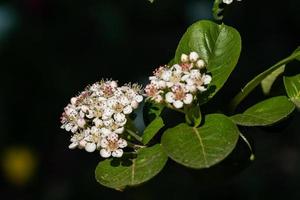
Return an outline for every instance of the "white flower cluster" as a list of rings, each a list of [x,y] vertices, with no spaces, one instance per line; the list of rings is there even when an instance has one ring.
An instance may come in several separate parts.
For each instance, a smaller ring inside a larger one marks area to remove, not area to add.
[[[223,0],[223,3],[228,4],[230,4],[234,1],[232,0]],[[240,1],[242,0],[238,0],[236,1]]]
[[[97,149],[100,150],[100,155],[106,158],[111,156],[116,157],[120,157],[124,154],[122,148],[127,147],[127,141],[118,136],[124,132],[124,127],[127,121],[127,117],[133,110],[137,108],[140,102],[142,102],[143,98],[141,94],[141,87],[136,84],[130,85],[130,84],[119,87],[118,86],[116,81],[100,81],[88,87],[78,96],[71,98],[71,101],[65,108],[61,118],[62,128],[73,133],[69,147],[71,149],[77,148],[84,149],[88,152],[93,152]]]
[[[149,77],[150,83],[146,86],[145,91],[147,97],[154,101],[158,103],[166,103],[171,105],[178,109],[182,108],[186,104],[191,104],[196,97],[197,93],[206,91],[207,87],[210,83],[212,79],[211,75],[205,74],[206,70],[206,65],[204,61],[200,59],[198,53],[192,52],[188,55],[182,54],[180,64],[176,64],[170,67],[168,66],[164,66],[160,67],[153,72],[154,75]]]

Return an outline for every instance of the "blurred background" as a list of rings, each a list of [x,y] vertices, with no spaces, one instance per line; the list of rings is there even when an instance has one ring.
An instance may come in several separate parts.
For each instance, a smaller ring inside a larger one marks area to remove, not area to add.
[[[300,113],[295,112],[291,118],[271,128],[250,128],[241,130],[253,146],[257,159],[253,162],[249,161],[249,153],[245,144],[240,141],[236,149],[230,157],[212,169],[197,171],[184,168],[171,161],[161,173],[148,183],[121,193],[101,186],[95,181],[94,170],[99,160],[97,153],[89,154],[83,151],[68,149],[70,134],[60,129],[60,116],[69,99],[90,84],[104,77],[116,79],[123,83],[131,81],[145,84],[148,76],[156,66],[167,63],[173,56],[180,38],[190,24],[200,19],[211,19],[212,0],[158,0],[152,5],[146,0],[88,0],[82,1],[60,0],[0,0],[0,157],[0,191],[1,199],[26,200],[113,199],[207,199],[212,198],[253,200],[264,199],[300,199]],[[237,67],[224,88],[208,106],[212,110],[222,109],[247,81],[255,75],[291,53],[300,43],[300,0],[277,1],[243,0],[232,5],[225,10],[225,23],[239,29],[243,40],[243,50]],[[241,106],[241,110],[264,98],[259,87]],[[281,78],[274,85],[272,95],[285,94]],[[292,62],[286,73],[300,73],[299,62]]]

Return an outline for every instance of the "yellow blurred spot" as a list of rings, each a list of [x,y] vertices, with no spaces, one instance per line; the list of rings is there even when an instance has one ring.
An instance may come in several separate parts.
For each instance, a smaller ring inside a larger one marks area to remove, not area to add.
[[[28,149],[29,148],[21,147],[11,147],[7,149],[6,149],[3,155],[2,160],[2,166],[4,174],[8,181],[14,184],[21,186],[26,184],[32,177],[36,168],[36,158],[33,153],[33,152]]]

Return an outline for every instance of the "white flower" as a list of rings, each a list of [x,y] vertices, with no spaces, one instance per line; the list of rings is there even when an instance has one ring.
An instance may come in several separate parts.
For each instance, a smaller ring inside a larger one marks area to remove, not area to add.
[[[77,101],[77,98],[76,97],[72,97],[71,100],[71,104],[75,105]]]
[[[207,85],[211,82],[212,78],[210,75],[204,75],[203,77],[203,81],[205,85]]]
[[[130,104],[133,109],[137,109],[139,104],[137,101],[132,101],[131,104]]]
[[[123,105],[125,106],[130,104],[130,103],[129,99],[125,96],[123,96],[121,97],[119,102]]]
[[[118,86],[116,81],[110,81],[110,85],[112,88],[116,88]]]
[[[127,106],[123,109],[123,113],[126,114],[130,114],[133,110],[131,106],[132,105],[129,105]]]
[[[186,95],[183,101],[185,104],[191,104],[193,100],[193,95],[191,94],[186,94]]]
[[[84,119],[83,118],[79,118],[77,121],[77,125],[82,128],[83,128],[86,123]]]
[[[127,145],[127,141],[121,138],[119,139],[117,134],[111,133],[107,138],[103,138],[101,141],[100,145],[102,149],[100,151],[100,155],[105,158],[112,156],[115,157],[120,157],[123,155],[123,151],[122,148],[125,148]]]
[[[126,116],[122,113],[116,113],[116,115],[115,113],[113,117],[116,122],[121,123],[125,121],[126,120]]]
[[[102,118],[103,120],[111,118],[111,117],[114,113],[114,110],[109,108],[106,108],[103,112]]]
[[[115,130],[114,129],[114,133],[120,134],[123,133],[125,128],[124,127],[120,127],[122,128],[119,128]]]
[[[80,149],[85,148],[85,147],[87,143],[85,140],[81,140],[79,143],[79,147]]]
[[[138,108],[139,103],[143,101],[143,97],[141,94],[141,87],[136,84],[129,84],[119,87],[118,86],[116,81],[108,80],[110,81],[102,81],[95,83],[88,87],[76,97],[72,97],[69,104],[65,108],[61,118],[62,128],[73,133],[69,147],[71,149],[77,148],[84,149],[88,152],[92,152],[98,149],[103,157],[111,155],[117,157],[122,156],[123,152],[122,148],[126,147],[127,143],[124,139],[119,139],[117,134],[121,135],[124,131],[124,127],[127,121],[128,115],[132,113],[134,109]],[[116,140],[119,148],[108,152],[109,147],[103,148],[100,143],[104,139],[108,141],[109,144],[113,144]],[[162,74],[164,68],[160,68],[162,69],[156,73]],[[164,80],[159,80],[161,85],[163,84]],[[168,76],[167,72],[164,76]]]
[[[93,121],[96,127],[100,127],[103,126],[103,121],[98,118],[94,118]]]
[[[179,100],[176,100],[173,104],[175,108],[179,109],[183,107],[183,102]]]
[[[90,134],[95,134],[95,135],[100,133],[100,129],[95,126],[92,127],[90,132],[92,133]]]
[[[223,3],[228,4],[230,4],[234,1],[232,0],[223,0]],[[238,0],[236,1],[240,1],[242,0]]]
[[[169,81],[172,74],[173,73],[169,70],[167,69],[163,71],[161,77],[164,81]]]
[[[103,123],[105,127],[110,127],[113,123],[113,119],[110,118],[106,120],[103,120]]]
[[[134,99],[139,103],[143,101],[143,96],[141,95],[136,95]]]
[[[234,1],[232,0],[223,0],[223,3],[228,4],[230,4]]]
[[[94,143],[87,143],[85,146],[85,150],[88,152],[94,152],[96,149],[96,144]]]
[[[86,117],[90,119],[94,118],[94,116],[93,112],[89,110],[88,113],[87,115],[86,113]]]
[[[197,87],[193,84],[191,85],[186,85],[187,92],[188,91],[191,93],[195,93],[197,91]]]
[[[201,74],[199,70],[191,70],[189,76],[190,74],[190,78],[194,79],[202,77],[201,76]]]
[[[104,127],[100,129],[100,132],[102,137],[106,137],[112,133],[112,131],[110,129],[106,128],[105,129]]]
[[[212,82],[212,77],[206,73],[206,65],[197,52],[192,52],[187,55],[182,53],[181,57],[181,63],[175,64],[171,67],[167,66],[160,67],[153,71],[154,76],[149,77],[150,82],[145,88],[145,92],[147,97],[154,101],[158,103],[164,103],[171,104],[174,108],[181,109],[185,104],[190,104],[197,99],[196,96],[200,93],[206,91],[208,86]]]
[[[203,92],[207,90],[208,89],[203,86],[199,86],[198,89],[199,91]]]
[[[198,60],[199,56],[197,52],[191,52],[189,56],[190,63],[191,62],[196,62]]]
[[[71,143],[69,146],[69,149],[75,149],[78,145],[78,143],[77,142],[73,142],[75,143]]]
[[[169,103],[173,103],[174,101],[174,95],[175,97],[174,93],[170,92],[168,92],[165,96],[166,101]]]

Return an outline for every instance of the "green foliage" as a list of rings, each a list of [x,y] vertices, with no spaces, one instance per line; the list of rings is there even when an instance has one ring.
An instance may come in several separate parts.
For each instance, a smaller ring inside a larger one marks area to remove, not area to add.
[[[272,86],[275,81],[285,70],[285,65],[284,65],[280,67],[267,76],[266,78],[261,81],[261,83],[262,89],[264,94],[267,95],[270,93],[271,89]]]
[[[274,97],[263,101],[251,107],[244,112],[245,113],[235,115],[230,118],[236,123],[236,124],[246,126],[266,126],[271,125],[282,120],[292,113],[295,108],[294,104],[286,97],[284,96],[277,96],[279,97]]]
[[[96,178],[99,183],[107,187],[122,190],[127,187],[138,185],[147,181],[159,173],[165,165],[169,157],[178,163],[190,168],[199,169],[208,168],[224,160],[236,146],[239,136],[246,143],[251,153],[250,159],[255,160],[251,145],[239,130],[237,125],[248,126],[269,126],[286,118],[292,113],[296,106],[300,107],[300,74],[292,77],[284,77],[284,83],[289,99],[285,96],[273,97],[258,103],[242,113],[228,117],[222,114],[208,114],[203,121],[200,106],[208,101],[222,88],[237,64],[241,50],[241,39],[238,31],[231,27],[206,20],[202,20],[191,25],[182,37],[176,50],[175,57],[170,61],[169,66],[180,62],[182,54],[188,54],[193,51],[197,52],[206,64],[207,73],[212,75],[212,81],[207,91],[200,93],[191,105],[185,105],[183,109],[176,109],[166,104],[158,104],[147,99],[144,106],[143,115],[146,127],[142,135],[138,134],[133,122],[129,118],[124,134],[128,143],[126,150],[132,148],[133,152],[125,153],[122,158],[112,158],[99,162],[95,172]],[[261,83],[264,94],[269,94],[272,86],[276,79],[284,72],[286,64],[294,60],[300,60],[300,46],[291,55],[277,63],[251,80],[233,100],[230,105],[232,112],[243,99]],[[150,147],[154,142],[153,138],[159,136],[165,124],[160,116],[165,107],[167,107],[185,114],[185,121],[167,129],[161,137],[161,143]],[[213,14],[216,20],[221,20],[223,9],[219,6],[223,4],[222,0],[214,0]],[[155,0],[148,0],[152,3]]]
[[[300,106],[300,74],[297,75],[289,77],[284,77],[284,83],[286,90],[288,96],[291,100],[298,108],[299,110]]]
[[[164,108],[164,105],[155,103],[151,101],[147,100],[146,99],[143,109],[143,116],[145,124],[147,125],[157,117],[160,116],[160,115]]]
[[[164,123],[161,117],[158,117],[156,118],[146,127],[142,136],[142,140],[143,144],[145,144],[146,145],[158,132],[163,126],[164,128]]]
[[[187,123],[192,126],[197,127],[200,125],[202,118],[202,117],[199,105],[191,104],[193,105],[187,106],[185,108],[185,118]]]
[[[165,150],[170,158],[179,163],[185,166],[198,169],[207,168],[223,160],[234,148],[237,142],[239,136],[239,132],[236,126],[229,118],[224,115],[220,114],[212,114],[206,116],[204,125],[199,128],[194,127],[190,127],[188,124],[182,123],[173,128],[166,130],[162,137],[162,145]]]
[[[195,23],[188,28],[186,32],[181,39],[177,48],[175,56],[175,63],[178,63],[183,53],[187,54],[193,51],[197,52],[207,65],[208,72],[211,73],[213,78],[211,84],[210,88],[208,89],[209,93],[207,98],[208,100],[214,96],[218,90],[220,90],[226,81],[236,65],[241,51],[241,39],[238,31],[231,27],[227,26],[223,24],[219,25],[213,22],[205,20],[203,20]]]
[[[136,154],[126,155],[119,159],[115,158],[108,159],[100,162],[97,167],[95,172],[96,180],[101,184],[107,187],[112,188],[119,190],[123,190],[126,186],[135,186],[147,181],[159,173],[163,168],[167,161],[167,156],[162,149],[161,144],[154,145],[156,146],[146,148],[142,148],[137,151]]]
[[[233,111],[234,111],[239,104],[259,85],[262,81],[276,70],[287,64],[292,61],[296,59],[299,60],[300,58],[300,47],[298,47],[291,55],[284,59],[280,61],[265,71],[258,75],[249,82],[246,85],[233,99],[230,104],[230,110]]]
[[[215,0],[213,6],[212,10],[213,16],[216,20],[222,20],[223,18],[222,11],[223,13],[224,8],[221,8],[220,5],[221,4],[224,2],[221,0]]]

